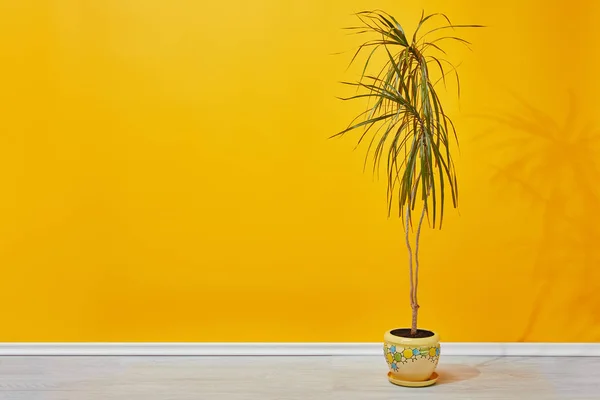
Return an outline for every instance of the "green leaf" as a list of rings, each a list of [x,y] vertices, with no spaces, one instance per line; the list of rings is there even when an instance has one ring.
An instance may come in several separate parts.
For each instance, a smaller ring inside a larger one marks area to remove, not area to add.
[[[424,34],[422,37],[423,38],[428,35],[434,32],[446,29],[467,28],[482,28],[486,26],[480,25],[456,25],[450,24],[445,26],[444,26],[433,29]]]
[[[389,118],[395,114],[387,114],[385,115],[384,115],[369,119],[359,123],[351,126],[340,132],[332,136],[333,137],[339,136],[344,134],[350,131],[365,125],[377,122]]]
[[[420,29],[425,22],[431,18],[442,14],[431,14],[425,17],[422,16],[424,16],[424,12],[423,11],[421,18],[417,27],[413,35],[412,42],[415,43],[417,38],[418,33]]]

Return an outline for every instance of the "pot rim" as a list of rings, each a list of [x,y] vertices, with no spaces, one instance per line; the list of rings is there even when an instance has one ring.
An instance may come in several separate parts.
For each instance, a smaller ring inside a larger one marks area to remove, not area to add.
[[[397,329],[408,329],[406,328],[393,328],[384,333],[384,340],[391,343],[404,345],[415,346],[426,346],[439,343],[440,339],[439,335],[433,330],[423,329],[433,333],[433,335],[429,337],[423,338],[409,338],[393,335],[391,332]]]

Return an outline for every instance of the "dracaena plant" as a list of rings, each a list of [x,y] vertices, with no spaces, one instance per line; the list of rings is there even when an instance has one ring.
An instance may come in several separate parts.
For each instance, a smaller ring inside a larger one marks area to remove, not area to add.
[[[341,136],[360,129],[358,144],[368,143],[365,160],[365,167],[371,161],[373,172],[378,173],[383,164],[386,173],[388,210],[390,215],[396,208],[404,226],[405,241],[409,256],[410,302],[412,313],[411,335],[417,335],[419,267],[419,241],[424,220],[434,229],[442,227],[445,204],[449,201],[453,207],[458,207],[458,184],[451,150],[458,142],[455,126],[446,112],[438,94],[440,83],[446,84],[446,75],[451,74],[455,78],[460,96],[460,85],[456,68],[445,56],[444,43],[451,41],[459,42],[468,46],[469,42],[457,36],[455,31],[459,28],[473,28],[481,25],[455,25],[443,14],[422,15],[412,36],[407,36],[403,28],[393,16],[382,11],[365,11],[357,14],[359,26],[347,28],[357,34],[371,36],[357,50],[350,62],[351,66],[363,51],[368,55],[362,67],[362,73],[356,82],[342,82],[357,88],[356,94],[341,100],[361,100],[366,108],[342,131],[331,137]],[[383,55],[382,64],[373,73],[370,63],[378,52]],[[423,28],[437,20],[443,23],[427,29]],[[414,250],[411,244],[411,231],[414,235]],[[417,223],[416,230],[413,225],[413,214]]]

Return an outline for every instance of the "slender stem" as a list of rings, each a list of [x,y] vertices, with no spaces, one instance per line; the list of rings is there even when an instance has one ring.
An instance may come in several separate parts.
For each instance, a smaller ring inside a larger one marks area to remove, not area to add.
[[[416,336],[418,329],[417,329],[418,309],[418,305],[413,305],[411,309],[412,309],[412,314],[411,331],[410,333],[412,337]]]
[[[415,284],[414,303],[418,305],[417,295],[418,291],[419,275],[419,247],[420,237],[422,225],[426,211],[426,207],[423,207],[422,213],[419,222],[416,235],[415,254]]]
[[[410,218],[410,201],[406,207],[405,233],[406,246],[408,250],[409,260],[409,266],[410,288],[410,294],[411,308],[413,308],[414,297],[414,293],[415,287],[414,289],[413,272],[413,257],[412,248],[411,248],[409,235],[410,231],[410,224],[409,226]]]
[[[426,213],[426,208],[424,205],[422,212],[419,222],[416,234],[415,245],[415,280],[413,297],[412,302],[412,319],[411,334],[417,334],[417,322],[419,305],[418,302],[418,295],[419,273],[419,260],[418,256],[419,252],[419,242],[423,220]]]

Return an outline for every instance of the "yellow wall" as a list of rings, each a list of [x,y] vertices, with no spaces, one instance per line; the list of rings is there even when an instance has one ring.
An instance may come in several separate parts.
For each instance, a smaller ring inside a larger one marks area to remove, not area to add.
[[[413,28],[421,10],[447,12],[457,23],[483,23],[489,29],[465,33],[475,44],[473,53],[456,48],[454,60],[463,61],[461,110],[451,97],[449,107],[463,136],[459,166],[461,190],[461,213],[449,212],[444,231],[426,232],[422,241],[421,326],[438,330],[446,341],[600,341],[600,240],[599,145],[580,136],[600,127],[596,94],[600,89],[597,27],[600,9],[597,1],[448,0],[416,1],[381,0],[131,1],[3,0],[0,9],[0,341],[379,341],[384,330],[409,323],[406,263],[400,222],[386,219],[384,184],[362,173],[362,151],[352,152],[353,140],[329,141],[325,138],[342,128],[357,109],[333,98],[342,93],[337,81],[353,77],[344,70],[351,54],[332,56],[359,43],[338,28],[354,23],[351,12],[383,7]],[[506,111],[526,118],[532,112],[509,94],[513,92],[563,125],[572,91],[579,114],[564,130],[543,117],[531,136],[476,115],[484,113],[497,117]]]

